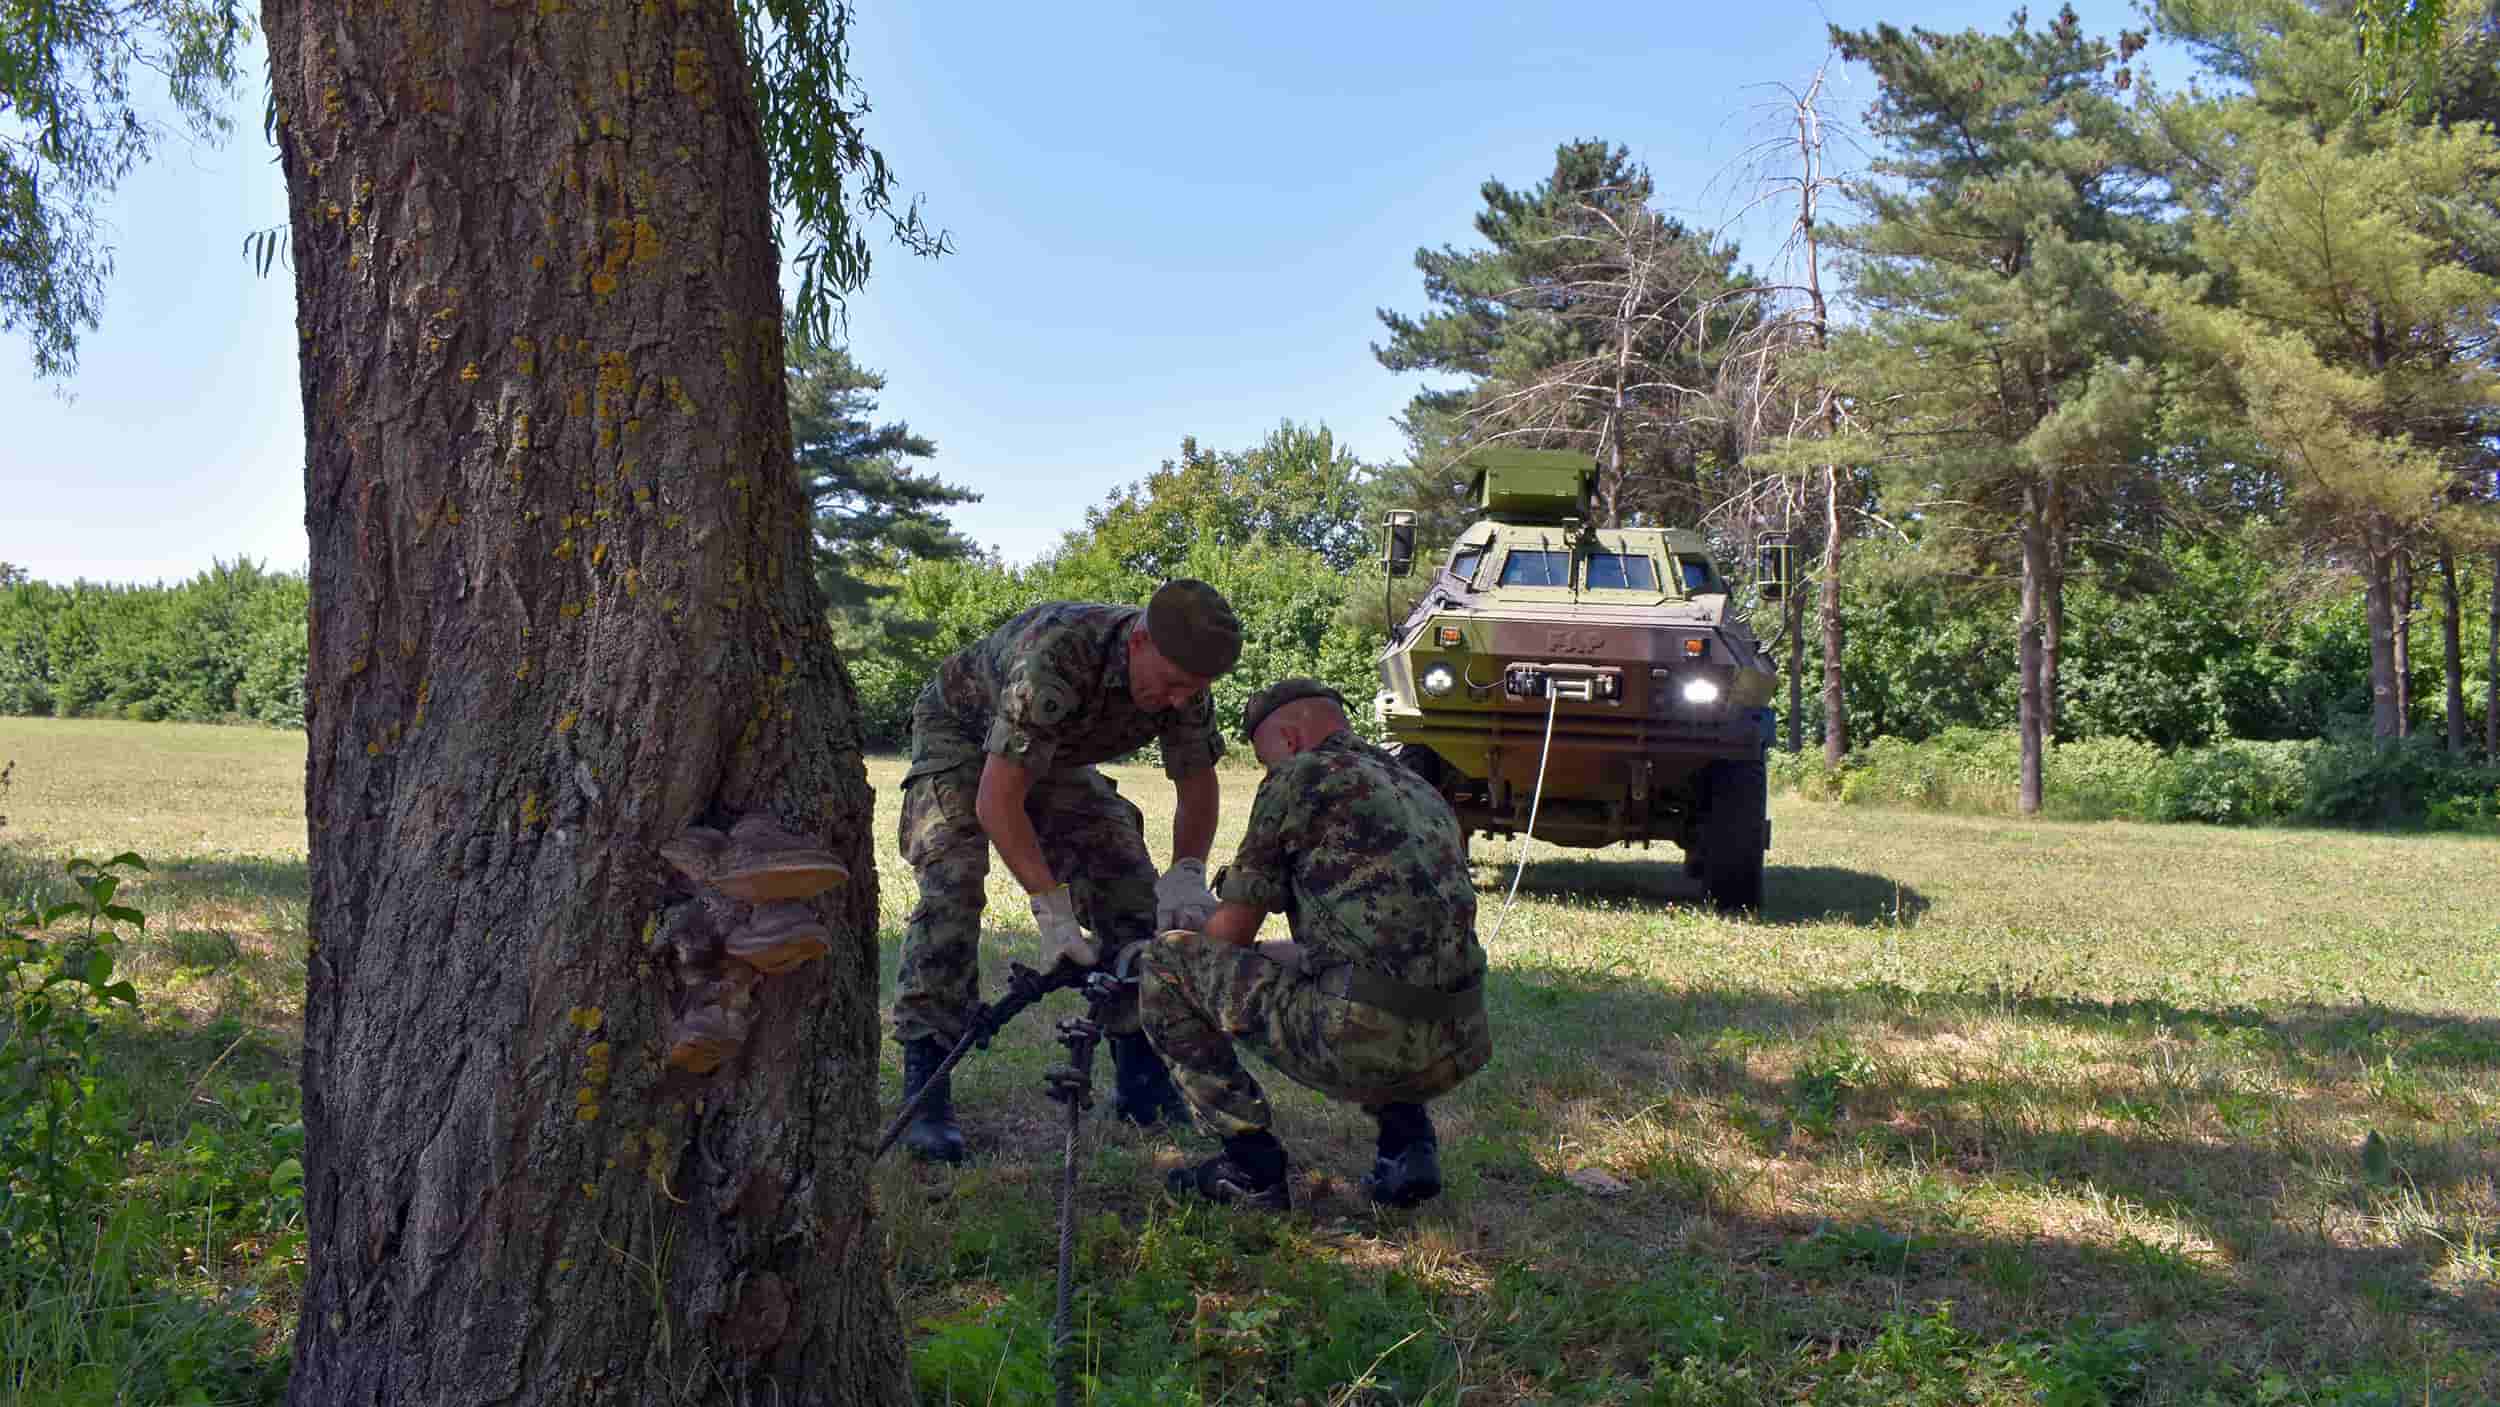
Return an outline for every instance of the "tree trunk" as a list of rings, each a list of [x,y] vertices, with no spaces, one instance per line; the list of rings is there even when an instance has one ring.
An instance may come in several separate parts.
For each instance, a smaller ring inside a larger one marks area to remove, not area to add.
[[[871,1212],[863,1136],[876,1126],[875,877],[854,694],[831,645],[809,568],[806,509],[791,464],[766,170],[734,6],[366,6],[266,0],[264,11],[296,279],[312,602],[308,708],[311,907],[304,1063],[309,1259],[291,1404],[888,1403],[909,1400],[902,1343]],[[688,897],[655,854],[686,827],[758,812],[834,852],[852,880],[808,902],[831,930],[830,955],[759,983],[743,1051],[701,1078],[664,1062],[671,1009],[720,956],[704,925],[742,919],[744,907]]]
[[[2035,478],[2024,486],[2021,534],[2023,565],[2018,629],[2019,657],[2018,719],[2020,739],[2020,786],[2017,809],[2025,816],[2039,812],[2043,796],[2043,747],[2045,735],[2044,681],[2044,588],[2050,570],[2043,485]]]
[[[2045,541],[2045,579],[2042,587],[2043,617],[2040,667],[2041,729],[2044,748],[2058,736],[2060,705],[2059,673],[2062,655],[2063,587],[2066,575],[2067,530],[2062,482],[2052,474],[2047,481],[2043,533]]]
[[[1789,698],[1788,723],[1788,749],[1792,754],[1802,752],[1802,682],[1805,654],[1802,630],[1805,603],[1793,579],[1787,586],[1781,602],[1783,626],[1787,641]]]
[[[2485,726],[2485,759],[2500,764],[2500,546],[2495,546],[2491,554],[2490,606],[2487,622],[2489,637],[2486,672]]]
[[[2370,642],[2373,737],[2389,744],[2400,736],[2390,574],[2392,553],[2372,541],[2364,547],[2365,622]]]
[[[1822,699],[1824,718],[1824,761],[1827,769],[1838,769],[1846,755],[1849,744],[1845,704],[1843,664],[1843,627],[1840,608],[1840,576],[1842,549],[1838,465],[1825,466],[1826,511],[1824,557],[1819,607],[1823,662]]]
[[[2414,708],[2410,630],[2415,611],[2415,594],[2410,549],[2400,549],[2394,553],[2392,563],[2394,619],[2392,631],[2393,665],[2398,737],[2412,737]]]
[[[2443,543],[2438,556],[2442,593],[2442,625],[2445,690],[2446,742],[2449,753],[2462,757],[2467,749],[2462,652],[2461,602],[2454,550]]]

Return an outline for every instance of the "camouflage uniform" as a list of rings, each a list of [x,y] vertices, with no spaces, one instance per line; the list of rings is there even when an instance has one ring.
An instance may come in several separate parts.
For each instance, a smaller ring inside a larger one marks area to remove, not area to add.
[[[974,812],[983,760],[993,754],[1024,765],[1034,776],[1026,807],[1051,872],[1069,884],[1080,922],[1102,939],[1106,952],[1153,933],[1156,871],[1144,844],[1142,815],[1093,764],[1123,756],[1151,741],[1160,741],[1166,775],[1177,778],[1211,767],[1224,748],[1206,694],[1179,710],[1151,712],[1137,708],[1130,693],[1127,639],[1143,614],[1139,608],[1054,602],[1030,608],[947,660],[914,703],[912,760],[904,779],[899,844],[918,881],[921,898],[909,918],[893,1015],[897,1041],[958,1039],[978,1004],[977,956],[991,845]]]
[[[1245,840],[1220,885],[1221,899],[1287,913],[1300,956],[1292,963],[1182,930],[1165,934],[1144,952],[1139,1000],[1144,1030],[1208,1131],[1226,1139],[1267,1131],[1272,1117],[1263,1092],[1235,1055],[1235,1042],[1247,1043],[1297,1083],[1368,1108],[1425,1101],[1448,1090],[1488,1062],[1492,1038],[1481,1000],[1453,1002],[1459,1012],[1432,1017],[1403,1015],[1347,994],[1349,976],[1442,994],[1479,990],[1487,961],[1474,933],[1475,897],[1455,817],[1442,797],[1387,753],[1341,732],[1278,764],[1259,787]]]

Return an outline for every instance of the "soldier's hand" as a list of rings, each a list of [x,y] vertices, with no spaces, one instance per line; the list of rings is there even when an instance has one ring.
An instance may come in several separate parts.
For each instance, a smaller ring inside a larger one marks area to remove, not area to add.
[[[1176,861],[1156,883],[1157,931],[1201,929],[1217,908],[1219,900],[1207,883],[1204,859],[1184,858]]]
[[[1072,893],[1065,883],[1030,897],[1030,906],[1040,934],[1040,951],[1045,972],[1063,957],[1079,966],[1092,967],[1099,962],[1100,950],[1096,939],[1081,926],[1076,918]]]

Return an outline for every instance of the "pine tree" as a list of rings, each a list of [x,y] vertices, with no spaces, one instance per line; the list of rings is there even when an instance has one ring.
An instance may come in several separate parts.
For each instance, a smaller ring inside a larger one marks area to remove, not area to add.
[[[2021,576],[2020,654],[2021,809],[2039,808],[2045,743],[2054,733],[2062,590],[2073,523],[2094,490],[2117,476],[2136,454],[2138,431],[2152,404],[2152,378],[2137,360],[2144,339],[2112,290],[2113,277],[2139,260],[2165,258],[2157,216],[2164,201],[2123,104],[2140,35],[2125,33],[2115,45],[2086,36],[2070,7],[2040,31],[2018,10],[2009,33],[1831,30],[1841,56],[1872,68],[1880,89],[1864,125],[1887,150],[1851,194],[1869,218],[1835,234],[1866,322],[1851,335],[1852,394],[1890,446],[1904,499],[1918,504],[1932,534],[1992,571],[2010,548]]]
[[[819,340],[795,318],[788,323],[788,380],[794,461],[811,508],[816,578],[845,635],[854,641],[889,633],[912,634],[926,627],[879,609],[896,591],[891,580],[913,561],[960,559],[977,553],[977,544],[954,529],[939,511],[953,505],[980,501],[980,495],[916,470],[908,461],[933,457],[938,447],[902,422],[876,423],[876,395],[886,387],[882,375],[858,365],[846,346]]]
[[[1532,446],[1585,449],[1601,466],[1600,499],[1609,520],[1640,511],[1691,513],[1691,471],[1722,439],[1696,407],[1713,346],[1725,338],[1713,301],[1730,284],[1733,255],[1650,208],[1654,183],[1625,149],[1594,140],[1560,145],[1548,179],[1525,192],[1488,180],[1475,226],[1488,248],[1419,250],[1416,259],[1432,310],[1418,317],[1380,310],[1389,339],[1373,349],[1388,369],[1464,376],[1467,386],[1423,391],[1411,399],[1405,419],[1413,473],[1393,476],[1420,510],[1429,510],[1426,540],[1463,520],[1464,506],[1446,491],[1467,477],[1450,463],[1467,445],[1495,437]]]
[[[2362,579],[2371,639],[2373,733],[2389,741],[2405,732],[2399,662],[2400,558],[2421,547],[2491,538],[2492,508],[2458,492],[2500,412],[2500,382],[2488,309],[2500,305],[2500,279],[2481,271],[2500,255],[2500,229],[2488,219],[2488,193],[2500,184],[2500,146],[2478,125],[2445,132],[2386,114],[2354,118],[2323,138],[2248,103],[2227,114],[2233,159],[2245,176],[2193,221],[2196,244],[2229,301],[2205,301],[2201,284],[2148,276],[2130,291],[2137,304],[2155,314],[2181,354],[2180,386],[2206,411],[2281,466],[2288,526],[2302,538],[2351,562]]]

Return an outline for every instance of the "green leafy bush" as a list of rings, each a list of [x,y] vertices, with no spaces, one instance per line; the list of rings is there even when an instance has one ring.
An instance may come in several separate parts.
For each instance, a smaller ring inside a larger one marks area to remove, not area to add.
[[[102,863],[73,858],[66,867],[81,897],[41,908],[29,899],[0,926],[0,1264],[38,1275],[66,1264],[81,1235],[101,1223],[136,1141],[126,1118],[126,1091],[98,1063],[104,1014],[115,1005],[136,1010],[138,994],[129,982],[115,978],[116,925],[143,926],[141,913],[114,900],[126,870],[147,868],[139,856],[125,853]],[[64,933],[54,926],[73,920],[78,927]]]
[[[2142,813],[2147,819],[2225,824],[2260,824],[2289,820],[2300,808],[2308,759],[2322,745],[2313,741],[2232,741],[2178,753],[2160,763]]]
[[[2152,815],[2165,770],[2162,751],[2150,743],[2130,738],[2104,738],[2057,745],[2044,762],[2043,805],[2055,814],[2080,819],[2140,819]]]
[[[2451,755],[2429,738],[2382,746],[2370,740],[2258,742],[2235,740],[2164,754],[2147,743],[2119,738],[2056,745],[2044,759],[2043,812],[2051,817],[2243,824],[2292,823],[2348,827],[2500,832],[2500,767]],[[1773,784],[1805,799],[1986,814],[2011,813],[2019,784],[2019,739],[2015,734],[1951,727],[1926,742],[1876,737],[1828,772],[1817,753],[1773,754]]]
[[[2414,738],[2390,746],[2359,739],[2318,745],[2307,757],[2297,820],[2343,826],[2384,827],[2457,823],[2457,828],[2483,828],[2500,803],[2500,767],[2457,759],[2429,738]]]

